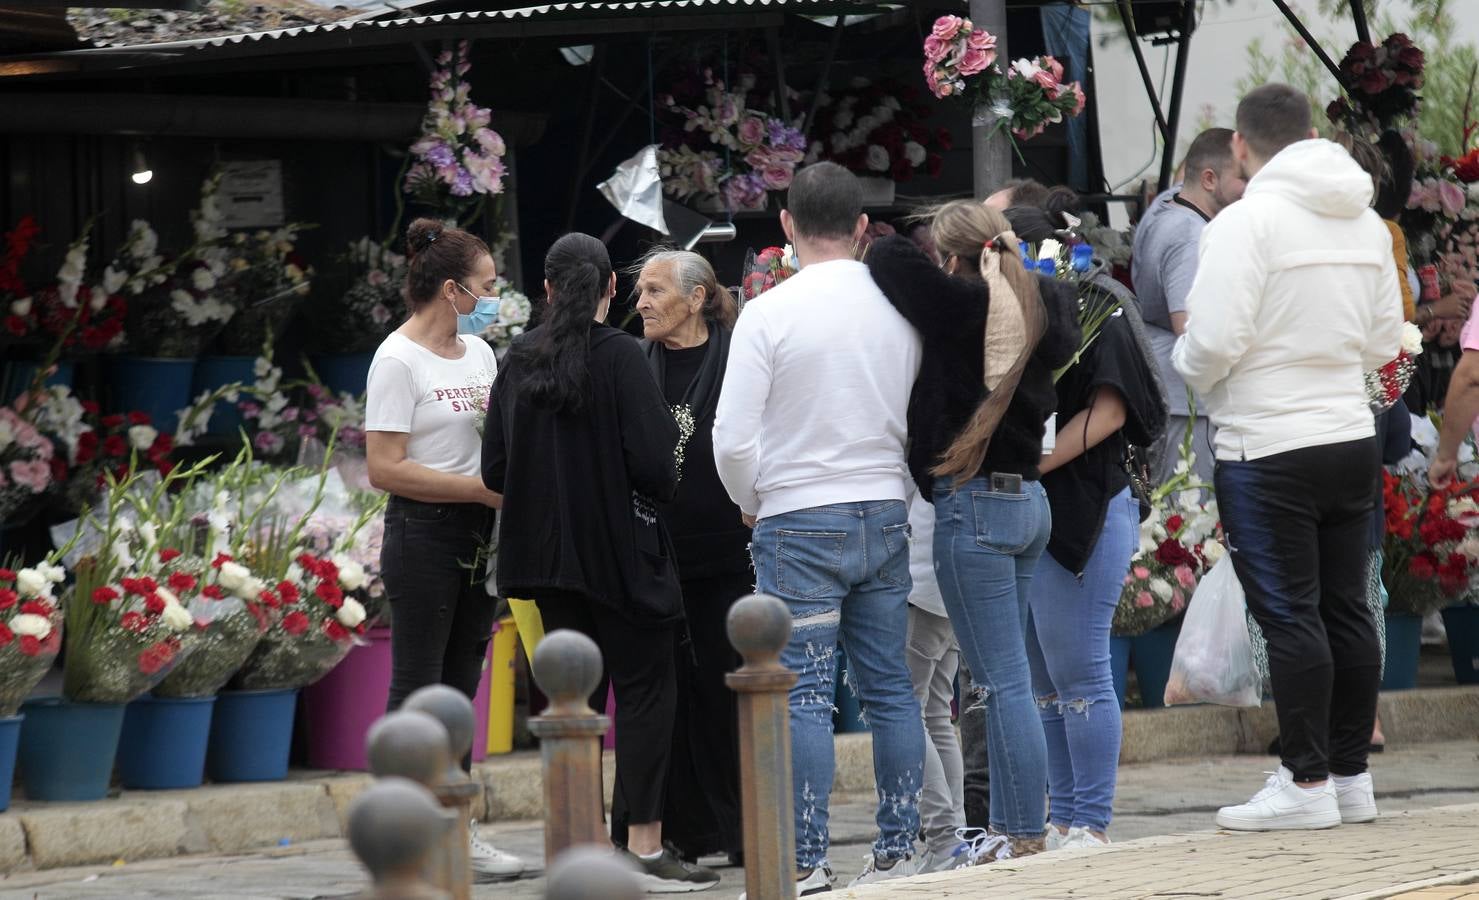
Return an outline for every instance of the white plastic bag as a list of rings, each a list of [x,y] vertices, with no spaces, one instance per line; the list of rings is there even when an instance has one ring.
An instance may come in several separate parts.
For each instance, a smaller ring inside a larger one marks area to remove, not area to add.
[[[1255,662],[1245,614],[1245,597],[1229,556],[1225,556],[1201,579],[1188,606],[1175,649],[1171,670],[1164,697],[1165,705],[1208,703],[1236,707],[1261,707],[1262,679]]]

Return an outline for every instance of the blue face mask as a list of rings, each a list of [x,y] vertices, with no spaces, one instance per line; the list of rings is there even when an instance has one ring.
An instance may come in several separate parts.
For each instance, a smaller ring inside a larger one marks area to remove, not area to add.
[[[458,334],[480,334],[497,322],[501,299],[494,297],[480,297],[458,283],[460,289],[476,300],[473,312],[467,314],[457,313]]]

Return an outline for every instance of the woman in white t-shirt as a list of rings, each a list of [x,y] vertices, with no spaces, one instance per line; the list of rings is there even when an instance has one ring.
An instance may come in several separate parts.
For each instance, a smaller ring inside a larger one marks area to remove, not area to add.
[[[408,270],[404,294],[411,315],[379,346],[368,375],[366,421],[369,478],[374,487],[392,494],[386,512],[382,566],[390,612],[393,675],[386,709],[393,711],[416,689],[435,683],[447,684],[474,698],[493,623],[495,605],[485,588],[480,556],[492,536],[493,513],[503,498],[485,487],[481,477],[481,426],[496,368],[495,355],[479,334],[496,317],[498,301],[492,297],[496,270],[486,243],[473,235],[426,218],[414,220],[407,232]],[[477,874],[505,876],[520,874],[523,863],[479,840],[474,831],[471,852]]]

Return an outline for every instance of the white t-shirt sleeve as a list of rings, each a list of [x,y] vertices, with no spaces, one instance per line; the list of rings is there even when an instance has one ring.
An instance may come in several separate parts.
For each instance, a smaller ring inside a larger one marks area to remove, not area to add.
[[[410,433],[417,399],[412,371],[404,360],[383,354],[373,362],[368,375],[366,405],[366,431]]]

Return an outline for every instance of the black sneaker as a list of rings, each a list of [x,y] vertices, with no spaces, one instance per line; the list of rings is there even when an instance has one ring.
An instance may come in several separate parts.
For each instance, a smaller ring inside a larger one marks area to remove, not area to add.
[[[721,877],[715,872],[705,867],[683,861],[669,848],[665,847],[661,855],[654,859],[649,860],[635,854],[629,854],[640,868],[639,878],[645,893],[686,893],[707,890],[718,884]]]

